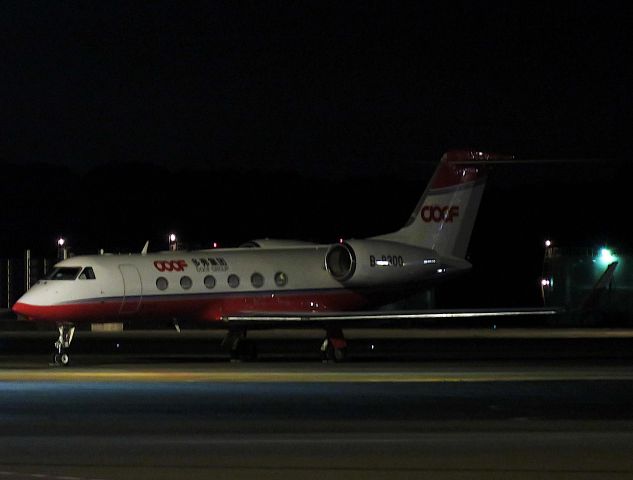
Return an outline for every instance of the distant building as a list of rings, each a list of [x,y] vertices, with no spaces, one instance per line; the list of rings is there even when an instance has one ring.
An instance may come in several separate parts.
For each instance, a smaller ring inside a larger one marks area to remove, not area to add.
[[[592,248],[562,247],[548,246],[545,251],[541,284],[544,303],[548,306],[566,306],[571,314],[567,319],[574,324],[607,325],[633,325],[633,255],[607,247]]]

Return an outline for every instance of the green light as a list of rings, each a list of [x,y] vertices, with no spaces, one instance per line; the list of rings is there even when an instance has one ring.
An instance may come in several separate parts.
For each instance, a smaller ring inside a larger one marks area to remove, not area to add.
[[[606,248],[601,248],[600,251],[598,259],[599,262],[606,265],[610,264],[617,260],[617,258],[610,249]]]

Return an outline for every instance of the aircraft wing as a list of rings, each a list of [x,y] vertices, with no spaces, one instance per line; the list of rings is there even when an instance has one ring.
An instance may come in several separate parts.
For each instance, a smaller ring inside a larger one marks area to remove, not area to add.
[[[330,324],[346,325],[388,323],[393,326],[394,322],[403,321],[461,320],[476,319],[482,319],[553,316],[563,313],[565,309],[557,308],[534,308],[527,307],[510,309],[505,308],[483,309],[422,310],[396,311],[333,312],[323,313],[319,312],[309,313],[302,312],[274,313],[254,313],[235,315],[228,315],[222,318],[223,322],[229,325],[260,326],[283,325],[288,327],[307,326],[326,326]]]

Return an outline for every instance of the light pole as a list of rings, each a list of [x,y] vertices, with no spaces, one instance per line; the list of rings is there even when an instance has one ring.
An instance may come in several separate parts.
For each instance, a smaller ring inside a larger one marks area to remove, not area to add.
[[[58,252],[57,253],[58,260],[65,260],[67,257],[68,252],[67,250],[66,243],[67,243],[65,238],[63,237],[59,237],[57,241]]]
[[[177,237],[175,233],[170,233],[168,237],[169,246],[169,250],[171,251],[175,251],[178,249],[177,246]]]

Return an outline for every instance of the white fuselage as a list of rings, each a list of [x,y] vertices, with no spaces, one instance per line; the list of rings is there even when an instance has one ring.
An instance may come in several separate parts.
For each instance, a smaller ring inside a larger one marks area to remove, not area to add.
[[[42,279],[22,297],[14,309],[28,319],[62,322],[101,321],[113,321],[136,317],[187,319],[206,321],[219,320],[222,316],[258,312],[319,312],[358,309],[370,303],[369,294],[376,294],[376,286],[369,284],[351,289],[333,277],[326,267],[324,259],[331,245],[266,249],[249,248],[167,252],[156,254],[78,256],[60,262],[54,268],[67,275],[67,279]],[[373,264],[372,270],[406,269],[406,262],[414,263],[406,258],[400,259],[405,265]],[[358,259],[359,266],[371,262],[368,254],[366,259]],[[438,269],[434,262],[428,269],[430,276]],[[82,272],[89,267],[94,274],[87,277]]]

